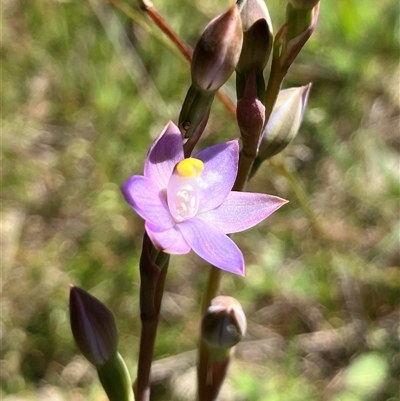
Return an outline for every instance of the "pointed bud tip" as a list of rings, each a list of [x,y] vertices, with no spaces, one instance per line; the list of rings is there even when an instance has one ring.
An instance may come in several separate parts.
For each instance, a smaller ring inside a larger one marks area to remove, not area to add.
[[[226,82],[233,72],[237,64],[240,55],[243,39],[242,26],[240,16],[236,5],[232,5],[226,12],[215,18],[206,26],[194,50],[191,66],[192,78],[194,83],[203,90],[215,92]]]
[[[82,354],[92,363],[96,366],[100,366],[115,356],[117,352],[118,336],[114,318],[111,312],[97,299],[79,287],[74,286],[70,286],[70,296],[69,300],[71,329],[75,340]]]
[[[273,35],[272,24],[268,10],[263,0],[248,0],[244,2],[238,2],[243,30],[243,44],[241,54],[236,69],[241,72],[247,75],[254,68],[258,71],[262,71],[265,67],[268,61],[272,47],[273,39]]]
[[[287,147],[290,142],[294,139],[298,132],[302,122],[311,87],[311,83],[301,87],[285,89],[280,92],[277,99],[270,118],[264,129],[258,156],[259,160],[265,160],[279,153]]]

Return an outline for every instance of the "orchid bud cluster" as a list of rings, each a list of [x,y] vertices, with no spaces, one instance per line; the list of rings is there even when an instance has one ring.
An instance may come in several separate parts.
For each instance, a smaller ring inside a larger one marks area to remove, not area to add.
[[[96,367],[101,382],[111,401],[139,401],[150,401],[150,370],[163,292],[171,255],[181,255],[193,251],[202,259],[212,265],[210,277],[203,306],[198,366],[198,401],[216,400],[228,368],[232,349],[245,335],[247,325],[245,315],[238,301],[230,296],[216,296],[221,271],[241,276],[245,276],[245,262],[242,252],[229,235],[246,230],[261,222],[288,201],[268,194],[243,192],[244,184],[263,162],[285,149],[297,134],[304,114],[311,84],[296,88],[280,90],[283,79],[290,65],[314,29],[319,5],[317,1],[289,0],[286,10],[286,22],[274,39],[271,19],[264,0],[240,0],[207,25],[195,46],[191,64],[191,83],[181,109],[177,124],[168,122],[149,150],[142,175],[132,175],[120,188],[127,203],[144,221],[145,232],[140,263],[140,312],[142,325],[137,378],[132,390],[131,381],[124,362],[118,352],[118,336],[115,321],[110,311],[98,300],[77,287],[71,287],[70,300],[71,328],[77,344],[83,354]],[[234,72],[236,77],[237,108],[236,113],[241,140],[235,139],[192,153],[207,125],[214,96]],[[269,81],[265,80],[265,70],[270,61]],[[153,6],[149,5],[142,8],[149,12]]]

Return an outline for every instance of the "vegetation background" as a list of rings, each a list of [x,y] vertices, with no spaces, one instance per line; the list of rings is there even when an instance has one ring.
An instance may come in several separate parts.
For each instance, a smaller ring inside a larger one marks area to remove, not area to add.
[[[169,119],[176,121],[191,78],[187,62],[173,49],[132,0],[125,2],[134,9],[135,23],[117,8],[98,0],[2,0],[2,216],[1,399],[5,401],[106,400],[92,367],[78,352],[69,330],[68,284],[79,285],[103,301],[115,313],[120,334],[120,349],[134,377],[139,335],[138,298],[138,260],[144,223],[125,203],[118,188],[130,175],[141,174],[147,149]],[[222,293],[235,296],[243,304],[250,326],[245,340],[239,347],[221,400],[278,401],[399,401],[399,285],[399,116],[400,112],[399,77],[400,8],[398,0],[322,1],[320,17],[316,31],[293,66],[285,82],[286,87],[314,82],[300,135],[280,158],[308,193],[307,204],[317,217],[319,229],[312,222],[293,191],[293,185],[279,171],[276,164],[265,163],[249,185],[249,190],[270,193],[289,199],[290,203],[258,227],[234,237],[246,255],[247,271],[245,279],[224,274]],[[190,390],[194,388],[193,368],[199,321],[199,305],[208,270],[204,263],[192,253],[185,257],[172,257],[156,351],[154,400],[190,400]],[[155,0],[155,7],[187,43],[193,46],[206,23],[232,3],[227,0]],[[238,136],[237,124],[216,100],[201,147]],[[272,0],[268,3],[275,33],[284,21],[285,2]],[[234,80],[225,89],[233,95]]]

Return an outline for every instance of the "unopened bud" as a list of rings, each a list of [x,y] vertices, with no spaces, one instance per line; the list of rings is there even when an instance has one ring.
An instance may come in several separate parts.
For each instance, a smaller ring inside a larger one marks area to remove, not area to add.
[[[244,94],[237,102],[237,120],[243,144],[243,152],[248,156],[255,157],[257,153],[260,139],[261,131],[263,127],[265,118],[265,108],[262,102],[257,98],[257,83],[255,70],[248,77]]]
[[[212,347],[226,349],[231,348],[239,342],[245,334],[247,326],[245,314],[244,313],[239,302],[234,298],[226,296],[218,296],[212,300],[211,304],[204,316],[202,322],[202,338]]]
[[[191,64],[192,82],[203,90],[215,92],[227,81],[235,69],[240,55],[243,39],[241,20],[236,5],[232,5],[226,12],[212,20],[206,27],[195,47]]]
[[[312,13],[313,15],[312,9],[295,8],[291,3],[288,3],[286,9],[286,21],[288,25],[288,30],[286,36],[286,41],[288,42],[293,39],[299,36],[308,29],[311,24],[312,20]]]
[[[297,56],[304,45],[310,37],[314,30],[318,19],[319,11],[319,0],[313,8],[296,8],[290,3],[287,4],[286,11],[286,23],[280,30],[277,35],[277,40],[275,40],[274,45],[281,47],[280,54],[280,65],[283,70],[287,70]]]
[[[69,303],[70,311],[70,322],[73,335],[78,346],[83,355],[93,364],[98,367],[115,358],[117,354],[118,338],[117,330],[114,318],[111,312],[101,302],[79,287],[71,286]]]
[[[266,65],[272,48],[273,38],[272,24],[267,7],[263,0],[248,0],[244,2],[241,0],[237,2],[239,9],[242,22],[243,36],[243,44],[241,53],[236,70],[247,75],[251,70],[262,71]]]
[[[270,118],[264,130],[259,150],[258,159],[262,161],[267,159],[281,152],[296,136],[301,124],[311,87],[311,84],[301,87],[282,90],[279,94]]]

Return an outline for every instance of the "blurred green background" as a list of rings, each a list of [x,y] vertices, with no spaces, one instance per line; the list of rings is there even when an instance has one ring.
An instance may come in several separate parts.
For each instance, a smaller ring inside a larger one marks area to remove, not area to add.
[[[104,302],[115,313],[120,334],[120,351],[135,377],[139,330],[138,297],[138,261],[143,231],[143,221],[124,203],[118,187],[132,174],[141,174],[147,149],[169,119],[176,122],[190,79],[189,66],[131,0],[138,22],[133,22],[120,10],[98,0],[3,0],[2,5],[2,219],[1,400],[8,401],[106,400],[94,370],[78,351],[70,333],[67,303],[69,283],[81,286]],[[221,293],[234,296],[242,303],[248,318],[248,336],[239,346],[221,400],[278,401],[399,401],[399,300],[399,118],[400,108],[399,85],[399,4],[398,0],[323,1],[317,29],[290,71],[284,86],[298,86],[314,82],[300,135],[283,153],[285,164],[309,193],[307,201],[328,236],[324,240],[309,222],[287,179],[266,163],[249,184],[249,190],[270,193],[289,199],[290,203],[254,229],[234,236],[245,255],[247,270],[245,279],[224,274]],[[201,295],[207,276],[207,266],[192,252],[188,256],[172,257],[156,349],[154,400],[193,400],[195,354]],[[156,1],[155,7],[187,43],[193,46],[206,23],[232,3],[226,0]],[[201,147],[238,136],[237,124],[216,100]],[[284,21],[285,1],[268,2],[275,33]],[[234,81],[230,81],[226,91],[233,94]]]

